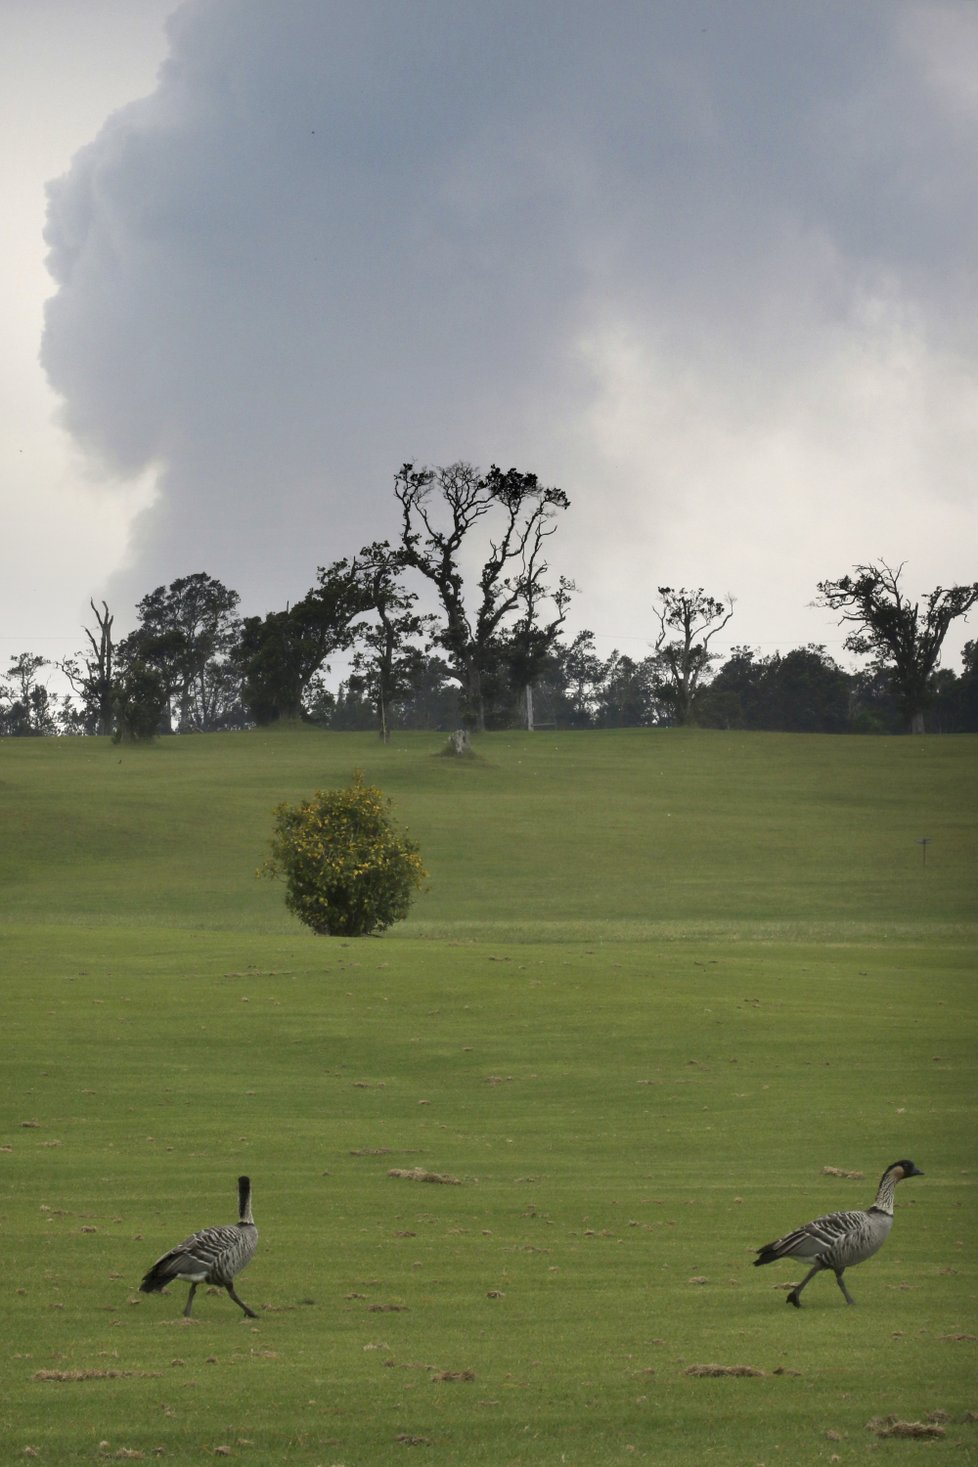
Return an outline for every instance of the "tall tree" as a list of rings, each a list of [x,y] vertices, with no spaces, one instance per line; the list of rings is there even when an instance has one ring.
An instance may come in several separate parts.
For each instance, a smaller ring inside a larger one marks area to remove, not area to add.
[[[115,649],[112,636],[113,618],[104,599],[99,610],[91,599],[90,603],[96,622],[97,632],[89,627],[83,627],[90,648],[77,657],[65,659],[57,665],[69,682],[74,692],[82,701],[82,725],[86,733],[105,735],[112,733],[115,665],[114,660]]]
[[[581,728],[591,726],[599,703],[607,666],[597,654],[593,632],[586,629],[576,635],[570,645],[558,643],[554,650],[555,680],[560,690],[560,706],[570,726]]]
[[[874,661],[854,670],[851,675],[850,713],[849,726],[852,733],[896,735],[906,731],[907,725],[901,706],[895,695],[893,681],[889,673],[878,661]]]
[[[837,733],[847,731],[850,713],[851,677],[835,663],[822,645],[811,644],[771,659],[770,680],[773,726],[787,732],[808,732]]]
[[[24,652],[12,658],[5,677],[0,677],[0,694],[7,706],[0,706],[0,731],[9,735],[35,737],[57,733],[56,711],[46,686],[38,679],[38,674],[49,662],[42,656]]]
[[[544,562],[540,569],[529,579],[525,596],[519,616],[503,647],[503,653],[514,689],[519,696],[527,730],[534,731],[533,687],[547,667],[566,617],[572,593],[576,589],[573,583],[563,576],[559,577],[557,587],[552,591],[542,583],[542,572],[546,567]],[[554,614],[547,620],[540,620],[541,604],[548,600],[552,602]]]
[[[118,649],[126,666],[142,665],[155,671],[166,687],[169,698],[174,702],[179,731],[206,731],[223,725],[237,697],[237,688],[228,686],[227,659],[239,633],[235,615],[239,594],[205,573],[196,573],[155,589],[138,603],[139,626]]]
[[[410,673],[410,677],[399,696],[398,703],[398,722],[400,727],[420,730],[453,730],[459,727],[461,719],[459,690],[444,659],[424,649]]]
[[[925,713],[934,696],[934,675],[940,661],[942,644],[953,621],[965,615],[978,601],[978,583],[935,589],[919,602],[906,598],[900,583],[905,562],[894,568],[883,562],[854,566],[854,574],[818,583],[816,606],[840,612],[840,622],[853,624],[843,646],[857,654],[873,656],[888,672],[910,733],[921,734],[925,731]]]
[[[745,645],[732,647],[730,655],[701,694],[698,715],[707,726],[717,728],[762,728],[766,705],[765,689],[768,666],[766,659],[756,658],[753,649]]]
[[[360,646],[353,660],[353,667],[374,707],[379,736],[385,743],[389,738],[394,710],[408,695],[424,664],[427,649],[417,644],[430,632],[435,620],[431,614],[419,614],[416,609],[418,596],[401,585],[399,577],[405,566],[404,551],[393,551],[387,542],[376,542],[360,551],[360,577],[365,602],[373,618],[357,624],[355,633]]]
[[[548,567],[542,553],[544,544],[557,528],[556,515],[570,504],[560,488],[542,486],[535,474],[492,466],[485,475],[468,463],[458,462],[446,467],[417,469],[405,463],[395,478],[395,493],[402,509],[402,546],[406,564],[428,579],[438,592],[444,619],[436,639],[448,655],[452,673],[460,685],[464,722],[475,732],[485,728],[484,682],[500,659],[503,643],[515,624],[523,626],[525,644],[529,646],[528,630],[542,630],[537,619],[542,601],[562,595],[549,591],[544,582]],[[463,565],[478,560],[471,541],[478,527],[484,530],[489,547],[473,594],[467,595]],[[558,612],[555,627],[564,619],[559,601],[555,600]]]
[[[978,641],[968,640],[962,650],[962,669],[958,677],[946,670],[941,670],[937,675],[939,685],[932,712],[932,722],[939,722],[942,731],[962,733],[967,732],[978,732]]]
[[[260,724],[302,718],[305,692],[331,655],[347,649],[352,641],[354,619],[365,611],[369,605],[360,562],[344,559],[319,569],[317,585],[300,601],[280,612],[244,619],[234,656],[243,678],[243,699],[252,717]]]
[[[812,645],[758,659],[750,647],[737,647],[703,691],[698,704],[697,719],[712,727],[793,732],[844,732],[850,727],[850,708],[855,679],[837,665],[822,646]]]
[[[279,720],[297,719],[301,716],[303,693],[320,665],[317,657],[303,656],[303,631],[296,608],[286,606],[286,610],[243,618],[233,655],[242,675],[242,699],[250,717],[259,725],[268,725]]]
[[[716,655],[709,652],[709,642],[730,620],[733,614],[733,598],[721,601],[700,589],[692,590],[659,586],[660,605],[653,609],[661,627],[655,643],[657,682],[660,699],[676,722],[687,727],[695,721],[695,703],[703,676]]]
[[[159,732],[172,732],[169,717],[169,686],[164,676],[158,668],[140,659],[135,649],[129,654],[124,643],[119,646],[122,654],[113,686],[112,737],[115,743],[151,742]]]
[[[595,725],[606,728],[645,727],[655,723],[655,708],[654,659],[648,658],[637,661],[615,649],[603,667],[602,678],[595,715]]]

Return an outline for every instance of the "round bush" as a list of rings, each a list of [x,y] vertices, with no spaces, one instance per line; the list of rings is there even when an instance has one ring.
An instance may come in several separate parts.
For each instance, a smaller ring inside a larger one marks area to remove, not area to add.
[[[364,784],[359,770],[349,787],[322,792],[298,805],[280,804],[275,811],[275,831],[271,843],[272,853],[261,873],[285,878],[287,908],[319,935],[362,936],[385,929],[406,916],[414,894],[427,878],[417,846],[403,831],[397,831],[390,818],[391,803],[378,788]]]

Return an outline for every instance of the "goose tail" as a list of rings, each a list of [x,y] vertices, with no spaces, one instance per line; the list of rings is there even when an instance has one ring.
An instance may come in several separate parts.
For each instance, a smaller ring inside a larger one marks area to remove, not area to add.
[[[160,1259],[146,1274],[139,1285],[139,1292],[146,1293],[161,1292],[173,1281],[173,1277],[164,1266],[169,1258]]]

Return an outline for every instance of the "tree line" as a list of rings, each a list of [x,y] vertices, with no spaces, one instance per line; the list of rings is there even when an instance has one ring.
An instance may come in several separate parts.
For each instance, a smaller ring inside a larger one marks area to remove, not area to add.
[[[978,643],[967,642],[960,675],[939,667],[946,631],[978,601],[978,584],[936,589],[916,602],[904,593],[902,568],[874,562],[818,585],[814,606],[835,610],[848,629],[844,647],[868,660],[857,671],[844,669],[818,644],[766,656],[740,645],[723,661],[710,645],[734,616],[734,603],[697,588],[660,586],[649,610],[654,639],[647,657],[599,656],[590,630],[568,639],[564,626],[577,586],[551,570],[546,554],[569,498],[531,473],[457,463],[437,469],[404,464],[393,481],[400,533],[395,542],[377,541],[318,570],[316,582],[300,599],[264,616],[240,617],[238,593],[201,571],[156,588],[136,604],[136,629],[117,640],[108,604],[90,601],[94,624],[83,628],[85,644],[75,656],[54,664],[66,677],[71,694],[51,695],[43,680],[45,658],[22,652],[0,679],[0,735],[108,734],[120,741],[143,741],[165,733],[238,729],[300,719],[331,729],[375,729],[386,740],[394,729],[677,726],[812,732],[871,732],[978,731]],[[348,672],[334,692],[326,682],[331,660],[343,655]],[[421,591],[438,610],[422,610]]]

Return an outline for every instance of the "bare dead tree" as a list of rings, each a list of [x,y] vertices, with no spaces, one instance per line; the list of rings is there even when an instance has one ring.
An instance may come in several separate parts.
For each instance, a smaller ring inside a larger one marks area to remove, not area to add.
[[[87,627],[83,627],[90,649],[79,658],[64,659],[57,665],[83,704],[83,720],[88,732],[107,736],[113,732],[113,710],[115,667],[115,647],[112,637],[113,616],[110,612],[105,601],[101,602],[101,613],[91,598],[90,605],[95,618],[97,630]]]
[[[703,588],[692,590],[659,586],[661,605],[653,609],[661,627],[655,643],[659,697],[681,725],[688,726],[694,722],[695,702],[703,674],[715,656],[709,652],[709,642],[730,620],[733,614],[733,599],[720,600],[704,592]]]
[[[417,469],[406,463],[395,477],[395,494],[402,508],[402,542],[405,564],[427,578],[437,591],[445,618],[436,638],[449,657],[453,677],[460,683],[465,722],[475,732],[485,728],[484,683],[504,655],[504,642],[515,624],[541,631],[537,615],[542,600],[549,594],[558,606],[553,635],[562,622],[570,583],[562,581],[556,593],[546,591],[544,580],[548,567],[542,551],[545,541],[557,531],[556,514],[570,505],[566,494],[558,488],[541,486],[535,474],[492,466],[486,475],[468,463],[458,462],[446,467]],[[488,551],[473,593],[467,593],[462,557],[472,560],[470,537],[486,520]]]

